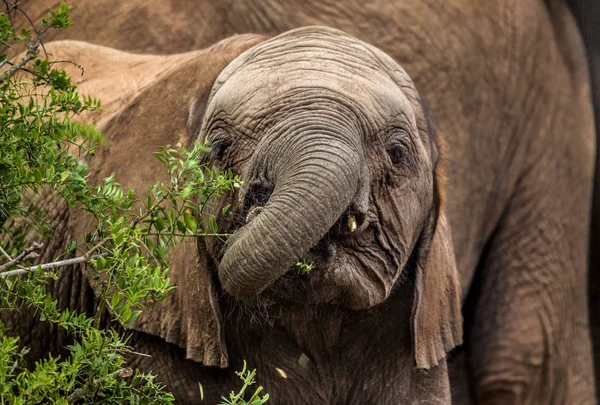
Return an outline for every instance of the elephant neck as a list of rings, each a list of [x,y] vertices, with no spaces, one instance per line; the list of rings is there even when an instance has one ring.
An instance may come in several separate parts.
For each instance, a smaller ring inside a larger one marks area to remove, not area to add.
[[[231,370],[241,369],[244,359],[249,367],[258,369],[260,381],[273,397],[288,398],[302,397],[307,391],[323,399],[320,403],[344,404],[349,403],[414,403],[419,401],[435,404],[449,403],[448,373],[444,362],[430,370],[416,370],[410,328],[413,288],[411,283],[406,282],[397,286],[392,296],[383,303],[370,309],[357,311],[344,309],[334,305],[306,306],[274,306],[255,311],[236,305],[223,305],[224,323]],[[382,384],[382,381],[397,381],[393,384]]]
[[[412,340],[410,330],[410,321],[413,293],[411,283],[404,283],[397,286],[392,296],[382,303],[372,308],[363,310],[349,310],[336,305],[274,305],[269,307],[255,308],[244,307],[236,303],[222,304],[225,328],[229,349],[248,346],[250,351],[256,341],[284,343],[294,348],[298,356],[303,354],[322,361],[331,361],[348,353],[370,351],[374,340],[390,347],[386,355],[382,350],[381,357],[388,357],[391,350],[406,358],[407,365],[414,362],[412,355]],[[230,353],[230,357],[234,357],[236,353]]]

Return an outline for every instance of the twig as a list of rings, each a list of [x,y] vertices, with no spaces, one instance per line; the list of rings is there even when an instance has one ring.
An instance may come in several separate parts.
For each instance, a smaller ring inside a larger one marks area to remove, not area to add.
[[[6,80],[11,77],[20,69],[29,62],[35,58],[36,58],[39,52],[40,40],[38,39],[30,44],[24,57],[19,62],[14,64],[10,69],[0,76],[0,83],[2,83]]]
[[[49,65],[53,65],[58,63],[69,64],[70,64],[78,68],[81,72],[81,76],[85,75],[84,74],[84,67],[81,65],[73,61],[67,60],[54,60],[50,62],[49,61]]]
[[[14,260],[8,255],[4,249],[0,246],[0,252],[10,261]]]
[[[11,11],[18,7],[17,6],[15,3],[14,5],[5,0],[3,0],[4,5],[5,3],[6,10],[6,14],[9,19],[11,26],[14,26],[14,16],[11,16]]]
[[[85,383],[83,387],[76,389],[72,394],[67,397],[67,403],[72,404],[98,390],[103,382],[103,378],[96,378],[98,379],[89,380]],[[127,378],[133,375],[133,369],[127,367],[117,370],[111,374],[117,378]]]
[[[85,256],[49,263],[44,264],[36,266],[32,266],[27,268],[9,271],[4,272],[0,274],[0,278],[25,274],[35,271],[40,270],[44,271],[46,270],[63,267],[69,265],[83,263],[88,262],[93,259],[106,256],[106,254],[101,254],[99,255],[95,255],[89,258]]]
[[[100,241],[89,250],[83,257],[88,259],[90,258],[92,253],[104,245],[104,244],[110,239],[106,238]],[[101,256],[103,255],[98,255]]]
[[[39,38],[40,33],[36,27],[36,26],[29,16],[18,6],[18,3],[16,3],[13,7],[15,11],[15,14],[17,10],[18,11],[27,19],[31,27],[34,31]]]
[[[221,234],[217,233],[184,233],[164,232],[150,232],[144,236],[158,236],[160,235],[178,237],[229,237],[233,235],[228,233]]]
[[[19,359],[17,358],[13,364],[12,366],[9,374],[13,374],[17,368],[19,363]],[[21,357],[25,356],[28,352],[29,350],[25,347],[24,346],[21,350],[20,355]]]
[[[0,68],[2,68],[5,64],[9,63],[8,64],[12,66],[12,64],[9,59],[7,55],[5,59],[1,62],[0,63]]]
[[[97,379],[89,380],[85,383],[83,387],[76,389],[72,394],[67,397],[67,401],[69,404],[73,404],[86,396],[91,394],[97,390],[101,385],[103,380],[99,378]]]
[[[32,258],[38,258],[37,253],[35,251],[39,250],[43,247],[43,243],[32,242],[34,243],[28,248],[13,259],[6,263],[0,266],[0,272],[2,272],[16,264],[25,259]],[[2,252],[6,257],[10,258],[3,249]]]
[[[137,352],[132,350],[128,350],[128,354],[129,353],[137,355],[144,357],[150,358],[153,356],[143,353]]]
[[[47,60],[48,56],[44,43],[41,39],[43,34],[47,31],[49,27],[42,22],[39,24],[39,28],[36,28],[36,26],[27,13],[19,7],[19,2],[17,1],[13,7],[15,11],[14,10],[15,16],[17,11],[19,12],[26,18],[34,32],[36,33],[36,42],[39,42],[44,52],[45,57]],[[13,27],[14,25],[12,22],[11,24]]]

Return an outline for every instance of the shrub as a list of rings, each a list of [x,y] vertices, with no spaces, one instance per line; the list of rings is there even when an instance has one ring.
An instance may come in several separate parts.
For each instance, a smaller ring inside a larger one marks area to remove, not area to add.
[[[205,235],[217,236],[216,222],[212,218],[206,227],[196,221],[209,198],[240,186],[240,180],[231,173],[201,166],[200,158],[208,146],[197,143],[188,149],[179,145],[158,151],[155,155],[163,164],[170,180],[152,185],[144,197],[122,188],[111,175],[98,185],[88,184],[88,169],[85,159],[92,157],[103,140],[101,133],[93,127],[74,121],[76,114],[100,108],[100,102],[92,97],[82,97],[66,72],[55,67],[45,54],[42,35],[50,29],[68,29],[71,25],[69,14],[70,7],[63,3],[38,24],[16,33],[13,28],[16,15],[27,17],[17,2],[3,0],[6,10],[0,14],[0,45],[7,50],[0,58],[0,309],[7,311],[33,311],[39,318],[65,330],[75,340],[64,356],[41,359],[32,370],[24,366],[28,350],[0,324],[0,403],[21,404],[53,403],[60,404],[87,403],[119,404],[126,403],[153,404],[171,403],[174,399],[152,376],[127,367],[125,355],[133,353],[126,343],[128,337],[100,327],[100,318],[107,308],[117,322],[125,325],[134,321],[147,304],[163,299],[171,288],[169,284],[167,252],[184,238]],[[72,207],[89,212],[95,220],[94,231],[85,235],[84,241],[70,241],[64,254],[72,257],[33,266],[43,239],[52,237],[45,208],[36,196],[49,193]],[[72,310],[59,310],[56,301],[47,291],[48,280],[57,280],[61,267],[87,262],[86,270],[96,283],[99,306],[92,318]],[[237,400],[243,403],[243,392],[254,378],[243,369],[244,386]],[[252,404],[265,403],[257,394],[250,399]],[[19,56],[9,56],[22,47],[26,50]],[[142,205],[141,209],[133,211],[134,204]]]

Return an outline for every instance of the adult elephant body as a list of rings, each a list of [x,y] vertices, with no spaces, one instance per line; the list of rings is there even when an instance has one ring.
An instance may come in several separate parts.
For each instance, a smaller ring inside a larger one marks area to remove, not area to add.
[[[174,27],[149,33],[141,40],[138,32],[145,32],[145,19],[132,16],[165,11],[148,2],[136,9],[130,3],[114,9],[115,16],[94,27],[98,14],[80,3],[74,14],[79,27],[71,36],[131,50],[173,53],[202,46],[235,32],[255,31],[274,34],[297,26],[318,23],[337,27],[383,49],[408,72],[423,98],[427,100],[442,138],[448,144],[445,200],[447,216],[452,232],[466,316],[465,352],[473,396],[478,403],[593,403],[593,390],[586,294],[586,254],[594,147],[593,124],[584,54],[574,22],[563,4],[548,6],[543,2],[501,1],[492,5],[477,1],[454,0],[446,2],[387,2],[366,4],[350,2],[303,2],[285,7],[271,2],[208,2],[201,7],[191,2],[161,3],[171,14],[182,15]],[[208,340],[197,342],[177,338],[164,324],[155,327],[150,320],[141,329],[188,349],[187,356],[217,366],[221,360],[193,347],[208,347]],[[324,344],[334,337],[312,333],[294,338],[298,342],[313,340]],[[184,361],[175,356],[168,360],[182,370]],[[193,328],[193,315],[185,314],[188,328]],[[109,130],[117,131],[124,122],[117,120]],[[182,303],[189,299],[181,288],[178,296]],[[90,7],[105,7],[109,2],[94,2]],[[234,324],[225,336],[236,336]],[[244,347],[244,342],[231,341],[229,345]],[[286,347],[294,360],[300,354]],[[269,344],[276,338],[267,336],[262,342]],[[352,392],[353,388],[341,387],[340,392]],[[120,119],[131,120],[130,115],[119,114]],[[127,19],[128,24],[119,24],[119,18]]]
[[[590,252],[590,282],[589,287],[590,297],[590,320],[592,327],[592,338],[594,350],[596,381],[600,381],[600,165],[599,152],[597,148],[596,153],[596,164],[591,229]],[[600,24],[600,8],[597,2],[590,0],[570,2],[582,33],[586,47],[593,91],[594,111],[597,134],[600,134]]]

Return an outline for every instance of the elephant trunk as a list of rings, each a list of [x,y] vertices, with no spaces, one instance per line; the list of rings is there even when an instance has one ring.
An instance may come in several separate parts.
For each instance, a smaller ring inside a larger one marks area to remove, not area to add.
[[[286,152],[281,156],[276,166],[273,192],[262,211],[229,240],[228,247],[219,265],[219,277],[223,286],[231,295],[241,298],[249,298],[257,295],[270,284],[284,274],[320,240],[344,213],[358,191],[361,159],[357,141],[350,144],[347,138],[330,133],[324,135],[322,130],[311,133],[302,132],[302,136],[295,136],[293,141],[286,143]]]

